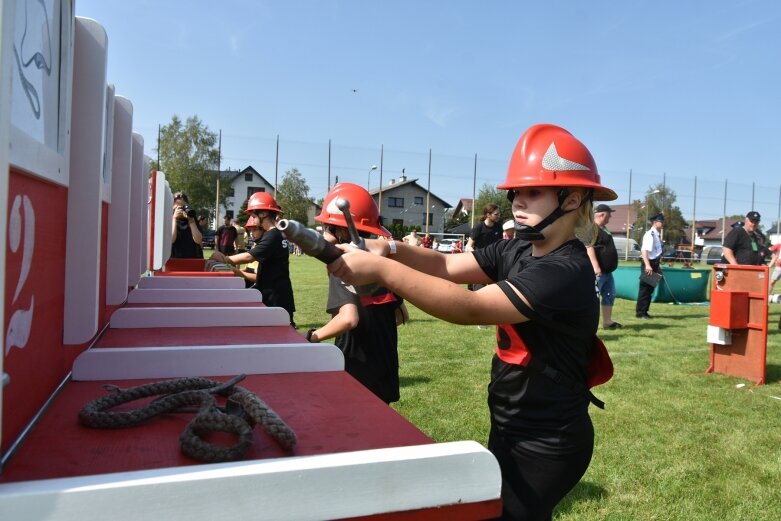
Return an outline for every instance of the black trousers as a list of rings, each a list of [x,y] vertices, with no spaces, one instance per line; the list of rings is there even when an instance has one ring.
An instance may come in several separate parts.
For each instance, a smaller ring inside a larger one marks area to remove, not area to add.
[[[638,298],[636,304],[636,315],[638,316],[648,314],[651,302],[651,298],[655,288],[641,281],[639,284]],[[661,273],[660,263],[660,259],[651,259],[649,262],[654,272]],[[641,260],[640,266],[641,276],[645,271],[645,265]]]
[[[502,520],[527,521],[550,521],[555,507],[578,482],[585,473],[590,463],[593,451],[593,426],[589,437],[585,437],[582,449],[577,452],[558,455],[542,454],[529,446],[528,442],[518,440],[503,435],[492,426],[488,442],[488,448],[494,455],[499,463],[502,477],[502,489],[501,494],[503,506]]]

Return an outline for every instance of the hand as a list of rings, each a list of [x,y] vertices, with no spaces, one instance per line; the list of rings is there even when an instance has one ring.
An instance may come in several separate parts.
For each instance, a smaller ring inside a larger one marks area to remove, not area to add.
[[[336,247],[344,252],[340,257],[327,266],[328,271],[338,278],[349,284],[356,286],[361,286],[376,282],[380,280],[379,273],[383,261],[388,262],[385,258],[356,248],[351,245],[340,244]]]
[[[654,271],[652,267],[649,265],[648,264],[645,268],[645,273],[650,276]]]
[[[182,207],[176,207],[173,215],[174,219],[181,220],[183,220],[187,218],[187,217]]]

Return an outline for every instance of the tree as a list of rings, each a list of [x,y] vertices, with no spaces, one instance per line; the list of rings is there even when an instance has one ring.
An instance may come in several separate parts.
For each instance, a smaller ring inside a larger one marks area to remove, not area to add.
[[[644,199],[634,201],[632,205],[637,218],[633,225],[633,229],[638,241],[642,239],[642,234],[650,228],[649,218],[659,213],[663,214],[665,218],[663,236],[665,244],[676,246],[680,243],[684,235],[684,228],[688,227],[688,222],[684,219],[679,207],[674,206],[677,197],[674,191],[662,184],[649,188]]]
[[[474,225],[483,217],[483,209],[486,204],[494,204],[498,206],[501,212],[503,221],[512,218],[512,205],[507,196],[507,191],[503,190],[499,190],[488,184],[484,184],[481,188],[476,200],[474,201],[473,208],[475,220]]]
[[[470,213],[466,212],[460,212],[457,214],[450,209],[446,218],[446,222],[445,229],[448,230],[456,227],[462,224],[470,221]]]
[[[302,174],[295,167],[293,169],[286,171],[277,189],[276,200],[283,210],[286,218],[292,219],[300,222],[306,224],[308,220],[308,210],[314,204],[309,196],[309,188]]]
[[[190,116],[183,124],[179,116],[173,115],[170,124],[162,126],[157,150],[160,157],[158,169],[166,174],[166,178],[173,192],[183,191],[188,195],[189,203],[199,215],[206,215],[210,219],[214,217],[214,208],[219,160],[219,152],[216,147],[217,135],[209,130],[197,116]],[[221,183],[220,202],[224,205],[230,190],[229,183]]]

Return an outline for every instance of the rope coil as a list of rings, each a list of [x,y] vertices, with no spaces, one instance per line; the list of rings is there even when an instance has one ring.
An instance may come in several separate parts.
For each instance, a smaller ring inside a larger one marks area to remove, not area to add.
[[[100,429],[115,429],[131,427],[141,424],[160,414],[183,411],[193,407],[198,408],[195,416],[188,424],[180,436],[180,446],[183,453],[194,459],[205,462],[221,462],[241,459],[252,444],[252,428],[257,423],[285,449],[292,450],[297,440],[294,431],[256,394],[235,384],[244,379],[246,375],[239,375],[224,383],[200,377],[179,378],[141,385],[126,390],[112,385],[104,386],[112,393],[89,402],[79,411],[79,422],[86,427]],[[237,443],[227,448],[202,440],[210,432],[224,432],[237,436]],[[140,399],[158,396],[147,405],[128,411],[111,411],[114,407]],[[216,394],[227,398],[225,411],[218,407]]]

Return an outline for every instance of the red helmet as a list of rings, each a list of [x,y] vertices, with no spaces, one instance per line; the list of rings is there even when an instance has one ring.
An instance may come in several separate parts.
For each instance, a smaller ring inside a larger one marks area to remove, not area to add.
[[[269,193],[263,192],[255,192],[249,197],[246,213],[251,215],[256,211],[270,211],[272,212],[283,213],[276,201]]]
[[[258,217],[254,215],[253,215],[248,218],[248,219],[244,227],[246,229],[251,230],[259,227],[260,225]]]
[[[560,127],[549,124],[538,124],[527,129],[518,142],[511,158],[506,179],[498,188],[503,189],[556,186],[567,187],[583,187],[593,189],[593,200],[608,201],[617,199],[617,194],[612,190],[601,185],[596,163],[588,149],[568,131]]]
[[[381,236],[391,237],[391,233],[382,226],[378,208],[372,196],[361,186],[347,182],[342,182],[334,186],[324,199],[321,214],[315,217],[316,221],[326,224],[330,224],[342,227],[348,227],[344,215],[337,206],[337,199],[346,199],[350,204],[350,213],[358,230]]]

